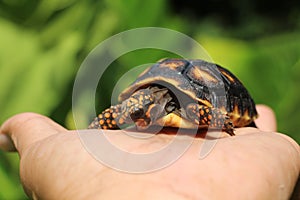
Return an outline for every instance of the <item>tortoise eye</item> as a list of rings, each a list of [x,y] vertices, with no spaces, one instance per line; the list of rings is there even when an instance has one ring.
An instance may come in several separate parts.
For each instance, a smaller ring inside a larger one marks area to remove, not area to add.
[[[134,112],[130,114],[131,119],[134,120],[141,118],[144,116],[144,109],[140,108],[139,108],[135,110],[134,111]]]

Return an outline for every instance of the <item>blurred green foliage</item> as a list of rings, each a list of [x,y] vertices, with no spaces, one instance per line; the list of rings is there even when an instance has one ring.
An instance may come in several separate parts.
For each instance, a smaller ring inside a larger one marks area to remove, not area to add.
[[[200,9],[206,12],[197,12],[199,5],[182,7],[186,4],[181,1],[154,0],[150,1],[128,0],[105,0],[101,1],[89,0],[33,0],[29,1],[21,0],[0,0],[0,123],[14,114],[27,111],[36,112],[52,117],[56,121],[69,128],[75,128],[72,124],[71,103],[72,86],[77,70],[85,57],[98,43],[115,34],[132,28],[149,26],[170,28],[189,35],[201,43],[216,62],[230,69],[242,80],[256,101],[271,106],[276,112],[279,131],[289,135],[300,142],[298,127],[300,119],[300,94],[298,88],[300,84],[300,21],[299,6],[291,5],[292,9],[288,10],[286,21],[272,21],[272,15],[265,16],[256,11],[254,6],[258,1],[246,1],[243,5],[238,1],[231,0],[228,8],[231,13],[225,13],[226,7],[208,8],[209,3]],[[119,74],[112,70],[107,71],[98,95],[99,111],[109,105],[113,83],[116,83],[123,73],[136,66],[171,56],[169,52],[154,50],[140,50],[125,55],[112,64]],[[0,152],[0,199],[26,199],[19,182],[18,171],[18,155]],[[234,23],[228,20],[219,19],[232,19]]]

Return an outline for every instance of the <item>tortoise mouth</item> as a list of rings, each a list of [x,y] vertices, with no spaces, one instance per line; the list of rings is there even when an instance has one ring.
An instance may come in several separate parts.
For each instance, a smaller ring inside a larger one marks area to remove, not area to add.
[[[137,119],[135,122],[136,127],[139,129],[143,130],[148,128],[152,123],[151,124],[150,120],[144,119]]]

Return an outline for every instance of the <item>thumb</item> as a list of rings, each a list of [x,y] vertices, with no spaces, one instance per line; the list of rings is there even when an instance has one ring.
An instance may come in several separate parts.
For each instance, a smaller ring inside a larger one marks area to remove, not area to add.
[[[0,149],[7,151],[17,151],[21,154],[26,147],[38,141],[63,131],[67,130],[61,126],[50,119],[44,116],[38,114],[32,113],[23,113],[14,116],[9,119],[5,122],[3,124],[0,128]]]
[[[276,117],[272,109],[269,107],[265,105],[258,105],[256,106],[258,114],[258,119],[255,120],[255,122],[258,128],[263,131],[268,131],[275,132],[277,129],[276,121]]]

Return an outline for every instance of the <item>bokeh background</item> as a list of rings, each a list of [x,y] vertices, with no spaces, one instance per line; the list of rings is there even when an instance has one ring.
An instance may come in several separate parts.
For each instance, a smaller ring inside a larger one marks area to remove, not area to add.
[[[190,0],[153,0],[149,1],[131,0],[33,0],[29,1],[21,0],[0,0],[0,124],[9,117],[18,113],[28,111],[37,112],[48,116],[69,129],[75,129],[72,116],[72,86],[77,71],[87,54],[100,42],[119,32],[138,27],[144,27],[148,26],[169,28],[186,34],[198,41],[208,52],[214,61],[228,68],[240,78],[253,96],[256,102],[271,106],[276,113],[278,122],[278,130],[292,137],[299,143],[300,104],[300,1],[294,0],[277,2],[272,0],[229,0],[225,2],[218,0],[194,1]],[[97,99],[99,111],[108,106],[113,84],[122,74],[135,66],[155,61],[168,56],[167,52],[148,49],[147,50],[135,51],[121,57],[113,63],[114,70],[108,70],[99,90]],[[0,152],[0,199],[27,199],[19,182],[18,167],[19,160],[17,153],[6,153]]]

